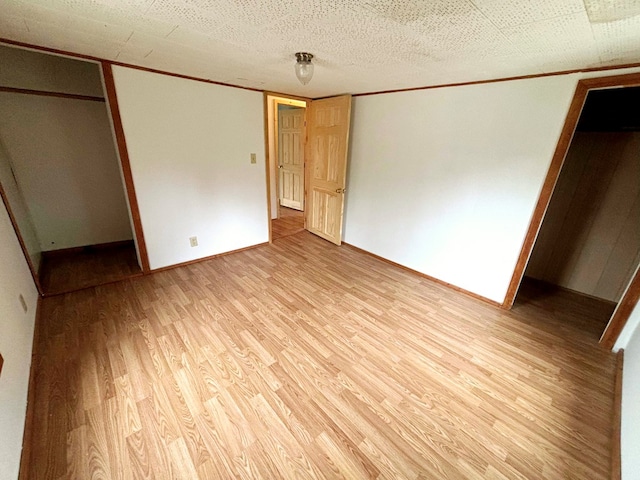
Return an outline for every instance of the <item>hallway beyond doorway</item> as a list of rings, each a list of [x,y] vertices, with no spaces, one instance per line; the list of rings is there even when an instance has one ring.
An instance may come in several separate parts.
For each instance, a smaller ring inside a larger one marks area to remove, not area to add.
[[[276,240],[285,237],[298,233],[304,230],[304,212],[281,206],[279,208],[279,218],[272,220],[272,240]]]

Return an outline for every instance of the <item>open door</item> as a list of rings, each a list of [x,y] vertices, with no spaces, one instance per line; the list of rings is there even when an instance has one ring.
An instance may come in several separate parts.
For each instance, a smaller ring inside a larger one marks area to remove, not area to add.
[[[307,150],[309,162],[308,175],[307,206],[306,226],[307,230],[337,245],[341,245],[345,186],[348,151],[351,105],[351,95],[347,95],[319,100],[313,100],[308,109],[308,133]]]
[[[305,129],[304,125],[305,109],[301,107],[292,107],[282,110],[278,110],[278,158],[279,180],[279,203],[283,206],[302,211],[304,207],[304,133]]]

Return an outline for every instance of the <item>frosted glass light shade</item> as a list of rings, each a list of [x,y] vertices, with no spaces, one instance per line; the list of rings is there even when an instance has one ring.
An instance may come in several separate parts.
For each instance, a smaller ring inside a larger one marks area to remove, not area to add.
[[[314,66],[311,62],[313,55],[309,53],[300,52],[295,54],[297,61],[295,65],[295,72],[297,77],[300,82],[304,85],[308,84],[312,77],[314,72]]]

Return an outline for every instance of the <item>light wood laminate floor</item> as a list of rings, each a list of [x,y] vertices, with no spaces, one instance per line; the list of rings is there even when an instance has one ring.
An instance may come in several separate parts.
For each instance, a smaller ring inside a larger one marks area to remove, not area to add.
[[[143,277],[44,299],[35,351],[35,403],[29,406],[34,418],[29,465],[32,479],[122,479],[137,478],[176,479],[385,478],[608,479],[615,358],[597,347],[598,307],[568,294],[544,299],[534,288],[508,313],[344,246],[338,247],[304,232],[263,247]],[[576,315],[563,311],[568,303],[580,307]]]
[[[130,241],[96,248],[88,247],[77,251],[65,252],[49,252],[44,254],[42,264],[40,268],[40,283],[45,294],[50,295],[64,293],[122,280],[130,277],[143,274],[138,264],[134,242]]]
[[[280,206],[279,209],[279,218],[272,220],[272,240],[276,240],[288,236],[299,233],[304,230],[304,212]]]

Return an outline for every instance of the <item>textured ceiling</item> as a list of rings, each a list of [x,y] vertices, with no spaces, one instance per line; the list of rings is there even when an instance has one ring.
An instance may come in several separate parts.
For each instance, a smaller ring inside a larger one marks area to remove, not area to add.
[[[356,93],[473,81],[640,62],[640,0],[298,0],[38,0],[34,1],[0,0],[0,37],[231,84],[306,96],[311,98],[342,93]],[[314,54],[315,74],[311,83],[303,88],[294,76],[294,52],[307,51]]]

